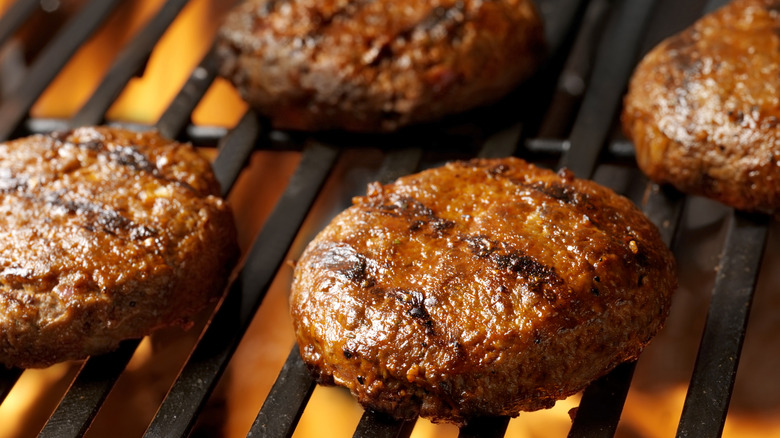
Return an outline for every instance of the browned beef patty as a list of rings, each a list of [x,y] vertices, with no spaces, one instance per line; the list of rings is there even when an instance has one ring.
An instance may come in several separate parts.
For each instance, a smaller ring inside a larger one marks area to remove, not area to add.
[[[166,140],[155,133],[140,133],[108,128],[83,128],[47,136],[39,135],[0,144],[0,345],[0,362],[8,366],[36,367],[110,351],[123,339],[142,337],[157,327],[174,324],[187,325],[194,314],[219,297],[238,253],[235,227],[229,207],[218,197],[218,186],[208,162],[191,146]]]
[[[774,213],[780,211],[780,77],[780,0],[737,0],[698,21],[690,28],[664,41],[650,52],[638,66],[631,81],[623,113],[624,130],[635,143],[639,166],[652,180],[673,185],[682,191],[713,198],[738,209]]]
[[[477,415],[516,415],[519,411],[546,408],[581,389],[622,362],[635,359],[664,323],[676,285],[675,262],[652,223],[627,199],[592,182],[575,178],[571,173],[546,171],[514,158],[457,162],[402,178],[389,185],[371,184],[367,196],[354,199],[354,205],[335,218],[309,245],[295,267],[290,307],[302,357],[321,382],[346,386],[364,406],[401,418],[428,417],[436,421],[464,422]]]
[[[231,12],[220,31],[218,45],[222,60],[221,74],[233,82],[245,100],[262,114],[268,116],[277,127],[304,130],[342,129],[358,131],[388,131],[409,124],[429,121],[497,100],[534,72],[544,53],[543,28],[540,17],[530,0],[247,0]]]

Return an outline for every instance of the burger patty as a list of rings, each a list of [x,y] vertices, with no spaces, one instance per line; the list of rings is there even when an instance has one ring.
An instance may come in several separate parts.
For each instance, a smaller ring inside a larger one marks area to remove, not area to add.
[[[170,141],[154,133],[138,133],[117,129],[95,127],[48,135],[38,135],[0,144],[0,349],[0,364],[21,367],[43,367],[61,361],[80,358],[113,350],[122,339],[142,337],[157,327],[169,325],[187,325],[194,314],[219,297],[238,254],[234,221],[227,204],[218,198],[218,186],[208,162],[191,146]]]
[[[780,98],[780,0],[737,0],[697,21],[692,27],[662,42],[643,59],[634,73],[625,102],[623,124],[626,134],[635,142],[638,165],[651,179],[661,183],[670,183],[683,192],[710,197],[738,209],[776,214],[780,209]]]
[[[304,130],[343,129],[357,131],[390,131],[409,124],[425,122],[495,101],[536,70],[545,50],[542,21],[530,0],[250,0],[232,10],[219,32],[218,51],[222,59],[221,74],[230,80],[249,104],[280,128]]]
[[[372,184],[364,197],[355,198],[354,205],[339,215],[309,244],[295,267],[290,306],[301,355],[320,383],[345,385],[364,406],[405,420],[421,415],[436,421],[463,423],[476,416],[517,415],[518,411],[549,408],[557,401],[577,392],[624,361],[634,360],[660,328],[668,314],[671,296],[676,287],[675,262],[655,227],[629,200],[593,182],[577,179],[568,171],[554,173],[513,158],[456,162],[399,179],[390,185]]]

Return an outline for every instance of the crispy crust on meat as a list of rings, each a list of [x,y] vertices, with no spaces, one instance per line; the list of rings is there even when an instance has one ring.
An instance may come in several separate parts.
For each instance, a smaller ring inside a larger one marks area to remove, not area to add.
[[[622,117],[624,129],[636,145],[638,166],[653,180],[673,185],[684,192],[711,197],[737,209],[777,214],[780,208],[780,99],[780,0],[737,0],[698,21],[690,28],[662,42],[643,59],[632,77]]]
[[[542,21],[530,0],[433,0],[250,0],[241,4],[230,13],[220,31],[218,49],[222,59],[221,74],[233,83],[246,101],[280,128],[307,130],[340,129],[359,131],[386,131],[410,124],[424,122],[496,101],[535,71],[545,51]]]
[[[310,244],[296,265],[291,298],[291,310],[302,357],[322,383],[335,383],[346,387],[367,407],[401,418],[423,417],[458,423],[482,415],[516,415],[519,411],[546,408],[581,389],[622,362],[635,359],[664,323],[676,283],[675,262],[652,223],[628,200],[590,181],[576,179],[569,172],[554,173],[513,158],[457,162],[402,178],[388,185],[371,184],[367,196],[356,198],[353,206],[336,217]]]
[[[0,364],[21,367],[39,367],[114,350],[122,339],[142,337],[160,325],[187,325],[194,314],[219,297],[238,253],[235,226],[228,206],[218,196],[218,186],[207,161],[190,146],[169,141],[154,133],[140,133],[108,128],[82,128],[49,136],[38,135],[0,144],[0,317]]]

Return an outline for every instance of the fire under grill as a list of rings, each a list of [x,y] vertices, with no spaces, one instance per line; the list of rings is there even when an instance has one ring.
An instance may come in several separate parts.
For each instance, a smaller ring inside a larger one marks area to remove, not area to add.
[[[552,50],[543,72],[497,105],[455,117],[442,123],[386,136],[276,132],[249,110],[229,129],[193,124],[192,113],[214,82],[218,65],[212,50],[208,52],[153,127],[106,119],[107,112],[131,79],[139,74],[166,30],[189,4],[186,0],[166,0],[131,41],[116,53],[110,68],[84,105],[68,119],[32,118],[31,108],[66,64],[123,3],[119,0],[84,0],[25,66],[24,79],[3,94],[0,104],[0,140],[75,126],[113,123],[136,129],[156,128],[164,135],[215,149],[214,169],[227,197],[256,151],[293,151],[301,159],[245,256],[222,302],[213,311],[145,432],[146,437],[188,436],[195,427],[276,277],[289,275],[284,261],[297,256],[296,239],[305,242],[371,180],[386,181],[452,159],[515,155],[548,167],[566,166],[578,176],[593,179],[633,199],[655,223],[680,260],[681,285],[707,297],[693,316],[681,314],[692,307],[677,300],[667,330],[674,345],[677,321],[688,322],[695,338],[694,348],[679,348],[681,362],[689,361],[687,391],[681,411],[676,406],[677,436],[717,436],[723,433],[754,295],[755,291],[772,287],[771,268],[776,224],[767,217],[736,212],[702,199],[688,197],[648,182],[634,166],[632,147],[618,130],[617,116],[628,79],[639,57],[662,38],[680,30],[725,1],[625,0],[539,0]],[[117,352],[85,360],[40,432],[41,437],[83,436],[87,432],[141,341],[126,341]],[[293,344],[290,353],[246,436],[292,436],[315,387]],[[615,436],[637,363],[628,363],[593,384],[583,393],[568,436]],[[7,46],[21,26],[57,1],[17,0],[0,17],[0,43]],[[355,437],[408,437],[416,423],[399,422],[365,411],[354,432]],[[509,418],[484,418],[459,430],[460,437],[505,436]],[[0,372],[0,400],[7,398],[24,371],[4,368]],[[328,204],[328,214],[311,215],[313,204]],[[365,153],[374,165],[357,165]],[[696,265],[701,257],[712,261],[712,267]],[[255,199],[262,203],[263,187],[256,187]],[[234,210],[251,207],[233,203]],[[653,365],[659,374],[668,368]]]

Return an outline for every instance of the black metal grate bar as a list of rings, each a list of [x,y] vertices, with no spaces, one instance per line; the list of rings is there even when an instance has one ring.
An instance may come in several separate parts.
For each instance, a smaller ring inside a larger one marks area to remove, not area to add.
[[[315,383],[299,353],[298,346],[294,345],[276,381],[270,391],[247,436],[252,438],[263,437],[273,438],[282,437],[290,437],[293,433],[304,407],[314,390]]]
[[[117,99],[127,83],[144,65],[154,46],[185,5],[188,0],[168,0],[138,33],[133,39],[132,43],[120,53],[100,84],[90,98],[72,119],[72,126],[90,125],[100,123],[112,103]]]
[[[226,197],[239,175],[251,152],[255,147],[258,137],[261,133],[260,124],[256,115],[251,111],[247,111],[233,130],[232,130],[223,139],[220,144],[220,152],[213,164],[214,171],[221,188],[222,196]],[[261,138],[265,141],[265,136]]]
[[[720,436],[724,426],[755,288],[755,284],[764,250],[768,229],[769,217],[733,212],[730,217],[726,240],[717,271],[716,280],[700,346],[677,433],[677,437]]]
[[[2,18],[0,18],[0,45],[4,44],[9,39],[40,5],[39,0],[17,0],[14,4],[9,7],[3,14]]]
[[[611,437],[615,434],[635,367],[635,362],[630,362],[619,365],[608,374],[589,385],[584,393],[568,436],[573,437]]]
[[[0,403],[4,400],[13,387],[16,382],[21,375],[23,371],[22,369],[14,368],[10,368],[0,367]]]
[[[109,354],[89,358],[83,364],[79,373],[55,411],[49,418],[46,424],[38,436],[40,438],[55,438],[80,437],[85,433],[111,389],[132,356],[139,344],[139,340],[130,340],[122,343],[119,349]]]
[[[192,73],[178,94],[170,105],[164,112],[156,125],[161,135],[173,139],[177,138],[182,130],[190,120],[192,113],[201,99],[215,79],[218,68],[218,59],[212,47]]]
[[[640,1],[617,1],[599,46],[590,83],[570,136],[570,149],[566,151],[561,159],[560,166],[569,168],[577,177],[587,178],[592,175],[601,150],[609,134],[611,127],[621,103],[621,97],[633,69],[637,50],[649,15],[655,4],[655,0],[642,0]]]
[[[80,10],[78,15],[69,21],[65,26],[44,49],[28,72],[25,79],[20,85],[16,92],[0,105],[0,140],[8,139],[27,114],[32,105],[80,46],[98,29],[121,0],[92,0]]]
[[[220,377],[272,281],[309,209],[336,160],[338,153],[336,149],[317,143],[312,143],[304,149],[301,161],[280,200],[251,248],[245,264],[227,296],[215,315],[157,413],[145,436],[166,438],[186,436],[193,425],[197,414]]]
[[[379,414],[371,411],[365,411],[359,423],[353,436],[355,438],[407,438],[411,435],[417,420],[402,421],[391,418],[383,414]]]
[[[596,50],[598,39],[602,33],[605,22],[610,10],[607,0],[594,0],[589,2],[580,28],[568,58],[560,75],[555,94],[552,97],[550,107],[539,130],[538,137],[543,138],[560,138],[567,135],[572,121],[581,103],[582,97],[585,92],[585,87],[589,80],[593,61],[596,55]]]
[[[458,438],[494,438],[503,437],[509,424],[510,418],[508,417],[486,417],[470,420],[468,424],[460,429]]]
[[[510,156],[515,154],[523,134],[523,123],[516,123],[516,124],[498,132],[489,137],[483,144],[478,153],[478,158],[497,158]]]
[[[706,5],[705,8],[704,13],[710,13],[724,6],[730,2],[730,0],[709,0]]]

